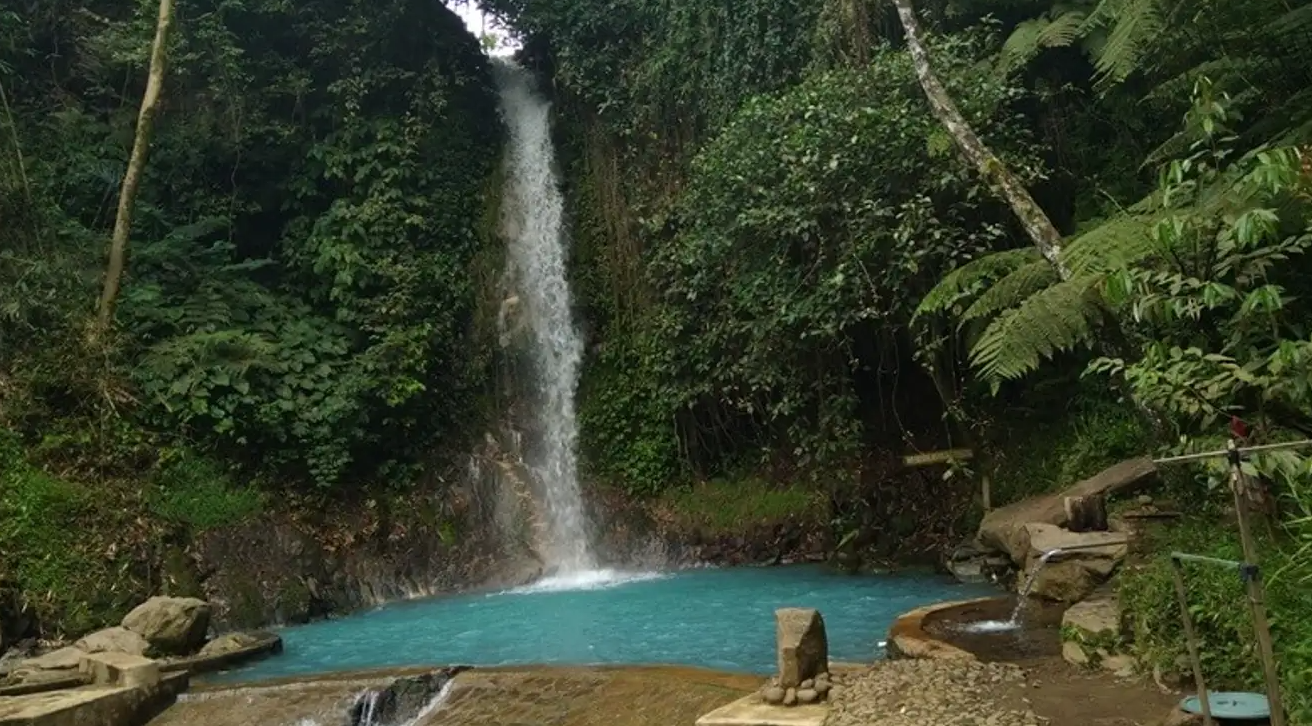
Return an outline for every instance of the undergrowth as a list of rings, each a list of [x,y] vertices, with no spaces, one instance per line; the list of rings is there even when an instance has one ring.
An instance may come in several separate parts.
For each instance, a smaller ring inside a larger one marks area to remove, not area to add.
[[[1114,401],[1105,396],[1076,395],[1065,409],[1022,411],[1019,422],[1008,426],[991,448],[992,501],[996,507],[1071,485],[1125,459],[1152,454],[1153,444],[1150,428],[1129,404]]]
[[[32,610],[43,636],[76,636],[116,622],[151,591],[151,582],[167,572],[171,552],[165,551],[161,562],[158,546],[165,524],[190,534],[238,522],[258,514],[264,506],[263,495],[252,487],[236,486],[212,461],[190,454],[171,454],[143,488],[137,481],[111,479],[92,481],[57,476],[30,462],[21,439],[11,431],[0,429],[0,577],[16,587]]]
[[[1192,517],[1152,538],[1151,551],[1158,553],[1141,568],[1128,568],[1120,581],[1121,603],[1132,616],[1135,653],[1149,667],[1189,675],[1186,644],[1167,553],[1177,551],[1231,560],[1242,560],[1238,536],[1230,522],[1208,517]],[[1210,689],[1265,692],[1251,615],[1238,573],[1233,569],[1189,564],[1185,566],[1190,608],[1200,643],[1200,659]],[[1312,609],[1308,608],[1307,588],[1312,579],[1312,561],[1274,537],[1263,527],[1259,527],[1261,564],[1267,586],[1266,600],[1285,701],[1292,724],[1312,724]]]
[[[806,522],[824,521],[826,504],[822,493],[797,485],[775,485],[754,477],[736,480],[719,479],[669,490],[660,497],[660,504],[682,526],[699,528],[712,534],[746,531],[755,525],[778,522],[789,518]]]
[[[123,614],[125,581],[120,576],[120,563],[113,549],[106,550],[98,532],[115,526],[115,507],[93,489],[46,474],[24,460],[18,439],[6,431],[0,431],[0,546],[7,575],[14,580],[40,622],[50,625],[58,632],[79,633],[91,630]]]
[[[190,455],[183,455],[164,464],[155,477],[154,486],[147,490],[146,501],[151,512],[165,521],[185,526],[195,533],[239,522],[259,514],[264,508],[264,493],[252,486],[237,486],[214,462]]]

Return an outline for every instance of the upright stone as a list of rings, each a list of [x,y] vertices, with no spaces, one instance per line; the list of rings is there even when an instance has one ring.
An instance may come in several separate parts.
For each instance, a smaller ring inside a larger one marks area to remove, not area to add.
[[[777,654],[779,684],[783,689],[798,688],[802,681],[815,678],[828,670],[827,638],[823,620],[819,612],[812,608],[785,608],[776,610]]]

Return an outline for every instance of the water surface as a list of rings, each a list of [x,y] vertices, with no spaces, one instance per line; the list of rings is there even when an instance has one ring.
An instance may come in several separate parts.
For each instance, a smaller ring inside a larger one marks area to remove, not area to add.
[[[997,594],[990,587],[961,585],[947,577],[907,573],[872,576],[845,576],[815,565],[767,568],[702,569],[631,578],[579,578],[573,582],[551,582],[512,590],[402,602],[345,618],[283,629],[284,654],[217,677],[224,681],[262,679],[340,671],[433,664],[461,664],[481,666],[544,664],[673,664],[764,674],[775,670],[773,610],[782,607],[816,607],[826,621],[832,660],[869,661],[876,657],[892,621],[903,612],[932,602]]]

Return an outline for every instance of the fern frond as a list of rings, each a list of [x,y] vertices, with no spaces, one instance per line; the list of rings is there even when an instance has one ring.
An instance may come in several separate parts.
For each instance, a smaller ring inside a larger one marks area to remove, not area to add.
[[[1163,29],[1160,0],[1102,0],[1099,7],[1086,23],[1086,29],[1094,24],[1102,24],[1110,29],[1095,59],[1099,85],[1106,87],[1120,82],[1139,69],[1152,41]]]
[[[1087,15],[1083,10],[1071,10],[1058,15],[1045,27],[1040,30],[1038,39],[1041,47],[1048,48],[1066,47],[1071,45],[1081,36]]]
[[[1275,106],[1264,110],[1262,116],[1244,133],[1253,143],[1274,146],[1283,146],[1309,143],[1312,138],[1312,87],[1306,87],[1279,100]]]
[[[1058,283],[1030,297],[1017,307],[1007,311],[992,321],[972,348],[970,355],[972,365],[995,389],[1003,380],[1015,380],[1037,369],[1044,359],[1049,359],[1059,352],[1068,352],[1091,342],[1096,324],[1101,318],[1103,309],[1097,287],[1101,275],[1080,275]]]
[[[1301,6],[1288,11],[1273,20],[1263,28],[1264,32],[1277,37],[1287,37],[1306,32],[1312,28],[1312,3],[1306,3]]]
[[[1057,282],[1059,278],[1053,266],[1046,259],[1038,259],[1016,269],[988,287],[962,315],[961,320],[962,324],[975,320],[991,316],[1020,304],[1030,296]]]
[[[1266,61],[1261,58],[1226,56],[1209,60],[1194,66],[1159,84],[1145,95],[1144,100],[1153,103],[1175,103],[1184,98],[1188,98],[1199,79],[1206,76],[1215,86],[1224,90],[1231,89],[1231,79],[1242,82],[1245,77],[1256,72]]]
[[[1040,17],[1019,23],[1008,37],[1000,51],[998,62],[998,73],[1006,75],[1022,67],[1037,55],[1041,49],[1039,38],[1043,30],[1050,22],[1046,17]]]
[[[1019,23],[1008,37],[1000,51],[998,63],[998,72],[1006,75],[1024,66],[1044,49],[1069,46],[1080,38],[1087,16],[1081,9],[1057,13],[1052,17],[1041,17]]]
[[[1157,216],[1128,213],[1116,216],[1071,240],[1063,249],[1063,259],[1074,276],[1102,274],[1109,270],[1146,259],[1156,252],[1156,246],[1151,233]]]
[[[957,303],[962,295],[970,293],[982,283],[1005,276],[1038,258],[1038,253],[1032,246],[991,253],[971,261],[947,273],[922,299],[913,315],[913,321],[923,314],[931,314],[944,312]]]

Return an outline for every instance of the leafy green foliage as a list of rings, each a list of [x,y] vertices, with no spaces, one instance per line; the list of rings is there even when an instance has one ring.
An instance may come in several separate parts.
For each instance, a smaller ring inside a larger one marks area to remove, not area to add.
[[[803,486],[781,486],[751,478],[745,479],[716,479],[688,487],[680,487],[669,490],[660,497],[659,504],[685,529],[698,529],[710,535],[729,535],[746,531],[755,526],[776,524],[786,520],[808,523],[822,521],[826,513],[825,501],[813,489]]]
[[[1142,418],[1130,407],[1086,386],[1072,399],[1052,400],[1066,395],[1064,390],[1032,393],[1024,400],[1014,403],[1008,414],[995,421],[989,431],[989,450],[991,486],[995,504],[1004,505],[1029,497],[1062,489],[1124,459],[1146,454],[1152,449],[1152,433]]]
[[[1292,149],[1265,150],[1228,166],[1224,106],[1201,105],[1213,142],[1164,168],[1160,197],[1167,214],[1153,228],[1158,264],[1122,268],[1108,279],[1107,296],[1124,318],[1132,321],[1140,343],[1138,359],[1103,358],[1090,369],[1124,376],[1134,396],[1146,405],[1167,413],[1182,431],[1208,430],[1231,415],[1240,415],[1269,430],[1301,425],[1295,413],[1312,407],[1312,393],[1305,372],[1312,357],[1312,343],[1305,326],[1306,310],[1286,291],[1301,280],[1300,258],[1312,243],[1312,217],[1308,217],[1309,188],[1303,174],[1303,152]]]
[[[1187,575],[1190,609],[1200,644],[1199,652],[1210,689],[1264,691],[1260,661],[1257,655],[1250,609],[1235,605],[1243,600],[1241,580],[1232,569],[1190,566]],[[1290,723],[1307,723],[1312,717],[1312,702],[1308,688],[1312,665],[1312,618],[1305,605],[1307,583],[1312,580],[1312,560],[1304,554],[1294,554],[1272,542],[1265,542],[1260,554],[1263,572],[1281,574],[1268,577],[1266,600]],[[1122,605],[1131,613],[1136,652],[1148,665],[1179,673],[1188,656],[1168,559],[1155,557],[1145,568],[1126,571],[1119,588]],[[1179,551],[1232,560],[1243,558],[1235,535],[1220,523],[1206,518],[1194,518],[1152,544],[1159,551]]]
[[[598,473],[624,483],[631,492],[654,495],[684,475],[676,427],[660,392],[640,367],[642,358],[636,351],[617,350],[616,346],[608,346],[595,363],[586,388],[581,391],[584,403],[580,411],[580,426],[585,458]]]
[[[97,498],[95,490],[48,475],[24,460],[21,440],[10,431],[0,428],[0,547],[5,553],[3,571],[15,583],[36,615],[55,630],[77,634],[106,624],[129,608],[126,565],[110,552],[98,551],[95,546],[102,540],[96,536],[102,529],[115,527],[113,506]],[[84,526],[69,526],[74,522],[85,522]]]
[[[786,94],[753,98],[697,157],[676,214],[677,237],[655,251],[652,261],[653,288],[663,290],[659,339],[676,342],[680,353],[655,369],[678,407],[693,409],[711,402],[724,406],[759,443],[779,442],[801,467],[852,457],[861,434],[854,416],[853,368],[868,364],[858,359],[853,340],[905,325],[929,274],[961,256],[991,248],[1007,233],[1000,223],[972,227],[967,221],[998,213],[980,202],[981,189],[966,166],[952,156],[917,87],[906,55],[882,48],[866,70],[820,73]],[[965,111],[1014,149],[1023,149],[1022,140],[1009,131],[1006,106],[1017,93],[973,66],[976,43],[967,38],[935,48],[953,89],[973,88]]]
[[[252,486],[238,487],[211,461],[187,455],[172,457],[163,464],[155,479],[153,490],[148,490],[147,503],[151,511],[165,521],[185,526],[194,533],[243,521],[259,513],[264,505],[264,495]]]
[[[474,330],[478,292],[473,287],[490,241],[482,226],[486,182],[496,166],[499,134],[487,61],[457,16],[439,4],[398,0],[381,4],[344,0],[297,6],[276,0],[245,0],[182,6],[170,61],[166,111],[160,119],[138,207],[117,338],[108,353],[83,350],[82,329],[100,263],[95,252],[107,237],[153,21],[154,7],[88,7],[85,15],[41,11],[43,0],[4,38],[14,42],[2,62],[13,69],[15,138],[47,137],[49,150],[26,157],[39,213],[16,247],[5,248],[0,289],[0,381],[13,376],[12,392],[0,412],[31,433],[53,418],[83,417],[102,430],[105,418],[127,416],[149,430],[170,432],[177,442],[259,463],[256,469],[326,486],[405,470],[476,415],[491,363],[489,341]],[[68,86],[79,89],[56,114],[45,113],[45,99]],[[44,66],[56,49],[76,63]]]

